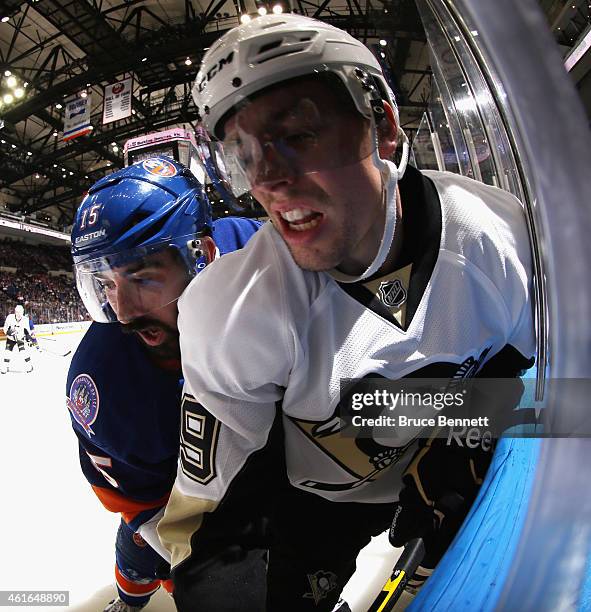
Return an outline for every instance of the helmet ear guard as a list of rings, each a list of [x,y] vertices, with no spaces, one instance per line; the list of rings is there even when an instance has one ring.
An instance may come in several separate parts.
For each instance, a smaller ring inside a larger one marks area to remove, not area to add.
[[[202,248],[201,239],[195,239],[187,241],[187,249],[190,254],[196,261],[205,256],[205,252]]]

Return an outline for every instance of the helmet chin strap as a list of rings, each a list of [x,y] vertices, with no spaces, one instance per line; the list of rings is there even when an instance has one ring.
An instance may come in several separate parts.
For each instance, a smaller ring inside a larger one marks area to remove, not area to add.
[[[409,141],[405,133],[399,127],[398,132],[402,140],[402,154],[400,163],[397,167],[392,161],[380,159],[377,147],[374,153],[374,162],[380,170],[382,179],[382,201],[385,205],[385,211],[384,230],[378,251],[374,259],[367,269],[360,276],[351,276],[343,273],[336,268],[330,271],[331,276],[340,282],[351,283],[367,279],[376,273],[384,263],[390,251],[396,225],[396,189],[398,181],[403,177],[407,165],[409,153]]]

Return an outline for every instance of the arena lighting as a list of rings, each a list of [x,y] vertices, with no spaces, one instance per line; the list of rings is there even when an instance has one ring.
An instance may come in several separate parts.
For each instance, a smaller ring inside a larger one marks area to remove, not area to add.
[[[59,110],[63,108],[62,104],[58,102],[57,104],[56,102],[55,108]]]
[[[14,94],[17,99],[22,98],[24,95],[24,89],[20,88],[16,88],[14,91]]]
[[[148,58],[146,57],[144,57],[140,60],[143,62],[147,61]]]
[[[261,16],[263,16],[267,14],[267,10],[264,6],[258,8],[258,14]]]
[[[23,222],[13,221],[6,218],[0,217],[0,226],[3,226],[28,232],[32,234],[39,234],[52,237],[57,238],[66,242],[70,242],[70,235],[54,230],[33,225]]]
[[[191,59],[188,57],[187,57],[184,63],[186,64],[184,65],[190,66],[192,63]]]
[[[12,75],[8,77],[6,82],[9,87],[13,88],[17,85],[17,81],[15,77]]]
[[[8,22],[10,18],[7,16],[3,16],[5,17],[2,17],[0,21],[3,23],[4,23]]]
[[[86,91],[82,91],[80,94],[80,95],[82,98],[86,98],[88,94],[87,93]]]
[[[11,94],[5,94],[3,97],[3,101],[7,104],[8,104],[12,103],[14,98],[13,97]]]
[[[11,76],[11,74],[12,74],[10,70],[5,70],[4,75],[7,77]]]
[[[116,152],[114,153],[118,152],[119,148],[117,146],[113,146],[112,148],[113,152]]]
[[[384,39],[380,39],[379,44],[383,47],[387,46],[387,41]]]
[[[251,21],[251,17],[247,14],[245,13],[240,16],[240,22],[243,24],[249,23]]]
[[[27,154],[28,156],[32,156],[34,154],[30,151],[28,151]]]
[[[57,137],[58,136],[58,132],[56,131],[54,131],[53,134],[54,137]]]
[[[277,4],[272,7],[272,12],[275,14],[282,14],[283,10],[283,7],[279,4]]]

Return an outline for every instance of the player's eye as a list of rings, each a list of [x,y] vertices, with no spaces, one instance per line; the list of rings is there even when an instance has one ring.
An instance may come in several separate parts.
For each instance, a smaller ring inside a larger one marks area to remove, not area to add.
[[[152,287],[157,286],[161,284],[160,280],[153,277],[154,276],[141,275],[143,276],[130,275],[129,279],[131,283],[139,287],[151,288]]]
[[[96,279],[99,285],[102,289],[110,291],[115,289],[115,284],[110,280],[103,278],[98,278]]]

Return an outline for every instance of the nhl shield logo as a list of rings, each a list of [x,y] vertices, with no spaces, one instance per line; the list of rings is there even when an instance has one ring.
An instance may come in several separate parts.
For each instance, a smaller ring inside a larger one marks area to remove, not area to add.
[[[399,279],[395,279],[390,281],[385,281],[381,283],[378,290],[381,301],[389,308],[398,308],[406,301],[407,293]]]

